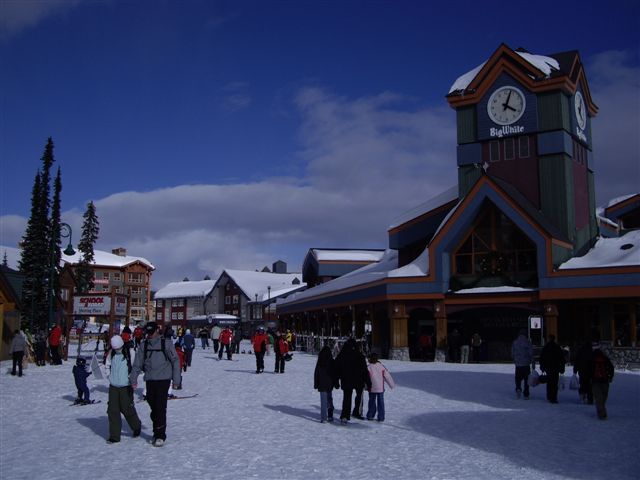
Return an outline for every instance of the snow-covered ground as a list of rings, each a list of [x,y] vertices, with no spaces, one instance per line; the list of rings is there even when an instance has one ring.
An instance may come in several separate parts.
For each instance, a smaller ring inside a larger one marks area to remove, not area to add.
[[[144,478],[191,479],[393,479],[637,479],[640,471],[640,374],[616,371],[608,402],[609,420],[599,421],[592,406],[578,404],[575,390],[561,390],[558,405],[546,403],[544,386],[533,387],[531,400],[517,400],[513,393],[513,366],[504,364],[475,364],[413,363],[383,360],[394,376],[398,388],[385,392],[386,419],[384,423],[353,420],[348,426],[319,422],[319,395],[313,388],[314,356],[296,352],[284,375],[272,374],[274,357],[266,357],[266,373],[256,376],[254,356],[247,354],[236,355],[233,361],[218,361],[211,350],[196,349],[192,368],[184,375],[182,395],[198,393],[196,398],[169,401],[166,447],[154,449],[148,442],[151,436],[149,409],[144,401],[136,406],[143,423],[142,438],[134,438],[123,420],[123,435],[120,444],[107,445],[107,383],[90,377],[91,396],[103,403],[85,406],[69,406],[76,394],[71,371],[74,358],[60,366],[36,367],[30,364],[22,378],[9,376],[10,362],[2,362],[0,380],[0,476],[3,480],[88,478],[95,479]],[[343,393],[334,391],[334,399],[338,411]]]

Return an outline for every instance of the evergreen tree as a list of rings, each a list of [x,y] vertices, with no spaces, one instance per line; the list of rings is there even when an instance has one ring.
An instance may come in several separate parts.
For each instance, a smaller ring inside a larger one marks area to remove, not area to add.
[[[61,200],[60,196],[62,188],[60,167],[58,168],[54,183],[54,193],[51,211],[51,229],[52,261],[53,285],[53,301],[60,296],[60,284],[59,280],[61,256]]]
[[[98,238],[99,232],[99,223],[93,202],[89,202],[83,217],[82,235],[78,247],[81,254],[81,258],[75,271],[76,275],[78,293],[86,293],[94,288],[94,276],[92,266],[94,262],[94,245]]]
[[[19,264],[19,269],[25,276],[22,296],[24,320],[29,320],[34,326],[46,329],[49,323],[53,319],[49,317],[52,298],[52,288],[56,281],[56,273],[52,266],[54,260],[52,256],[53,235],[52,224],[49,214],[51,203],[49,196],[50,169],[55,160],[53,152],[54,148],[53,140],[49,137],[42,158],[42,170],[38,171],[35,178],[32,192],[30,216],[22,243],[22,252]]]
[[[3,256],[3,260],[2,264],[3,266],[8,267],[8,264],[7,253],[5,249]]]

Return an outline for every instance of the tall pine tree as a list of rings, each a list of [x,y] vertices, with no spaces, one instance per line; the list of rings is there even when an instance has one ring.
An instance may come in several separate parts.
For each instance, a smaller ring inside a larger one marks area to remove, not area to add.
[[[50,169],[54,162],[54,143],[49,137],[42,158],[42,169],[37,172],[32,190],[30,218],[22,242],[22,252],[18,267],[25,276],[22,295],[23,309],[23,320],[28,321],[32,327],[46,329],[55,318],[50,318],[50,306],[54,306],[52,297],[55,284],[57,283],[57,270],[53,268],[55,259],[52,255],[55,246],[59,244],[59,217],[57,230],[54,230],[50,216],[51,201],[49,197],[50,191]]]
[[[99,223],[93,202],[88,202],[86,211],[83,216],[82,236],[78,245],[78,249],[82,254],[75,271],[77,282],[78,293],[83,294],[88,292],[94,288],[94,276],[92,266],[94,262],[94,245],[98,238],[99,232]]]

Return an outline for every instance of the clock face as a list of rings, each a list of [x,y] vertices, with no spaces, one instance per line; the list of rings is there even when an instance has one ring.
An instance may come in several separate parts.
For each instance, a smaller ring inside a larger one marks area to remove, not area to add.
[[[585,103],[581,92],[577,91],[574,98],[574,104],[575,112],[577,123],[580,129],[584,130],[586,126],[586,121],[587,115]]]
[[[508,86],[500,88],[493,92],[489,99],[487,106],[488,115],[494,123],[501,125],[509,125],[514,123],[522,117],[526,107],[526,101],[523,92],[516,87]]]

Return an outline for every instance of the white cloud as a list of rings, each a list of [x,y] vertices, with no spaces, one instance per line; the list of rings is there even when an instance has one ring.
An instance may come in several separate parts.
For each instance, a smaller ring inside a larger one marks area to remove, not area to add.
[[[407,99],[388,93],[369,98],[351,99],[336,96],[318,89],[301,90],[296,98],[302,124],[299,136],[301,159],[308,168],[303,179],[275,178],[253,183],[226,185],[183,185],[147,192],[121,192],[94,201],[100,224],[100,239],[96,248],[106,250],[120,246],[126,247],[130,255],[146,257],[157,267],[153,285],[156,289],[185,277],[201,279],[207,274],[214,278],[225,268],[259,269],[281,259],[287,262],[290,270],[298,270],[309,247],[387,247],[386,228],[397,215],[456,183],[454,112],[444,108],[432,110],[417,107],[412,111],[406,110]],[[75,209],[63,213],[63,219],[73,226],[75,243],[81,232],[82,211]],[[2,237],[9,238],[23,232],[18,224]]]
[[[592,122],[597,204],[602,205],[610,199],[621,195],[638,192],[640,183],[640,98],[640,69],[630,52],[610,51],[596,56],[587,63],[586,74],[589,79],[592,96],[599,109],[599,113]]]
[[[52,15],[61,13],[75,7],[83,1],[81,0],[44,0],[40,1],[22,0],[2,0],[0,3],[0,38],[7,38],[17,34],[25,29],[36,25],[46,18]]]

